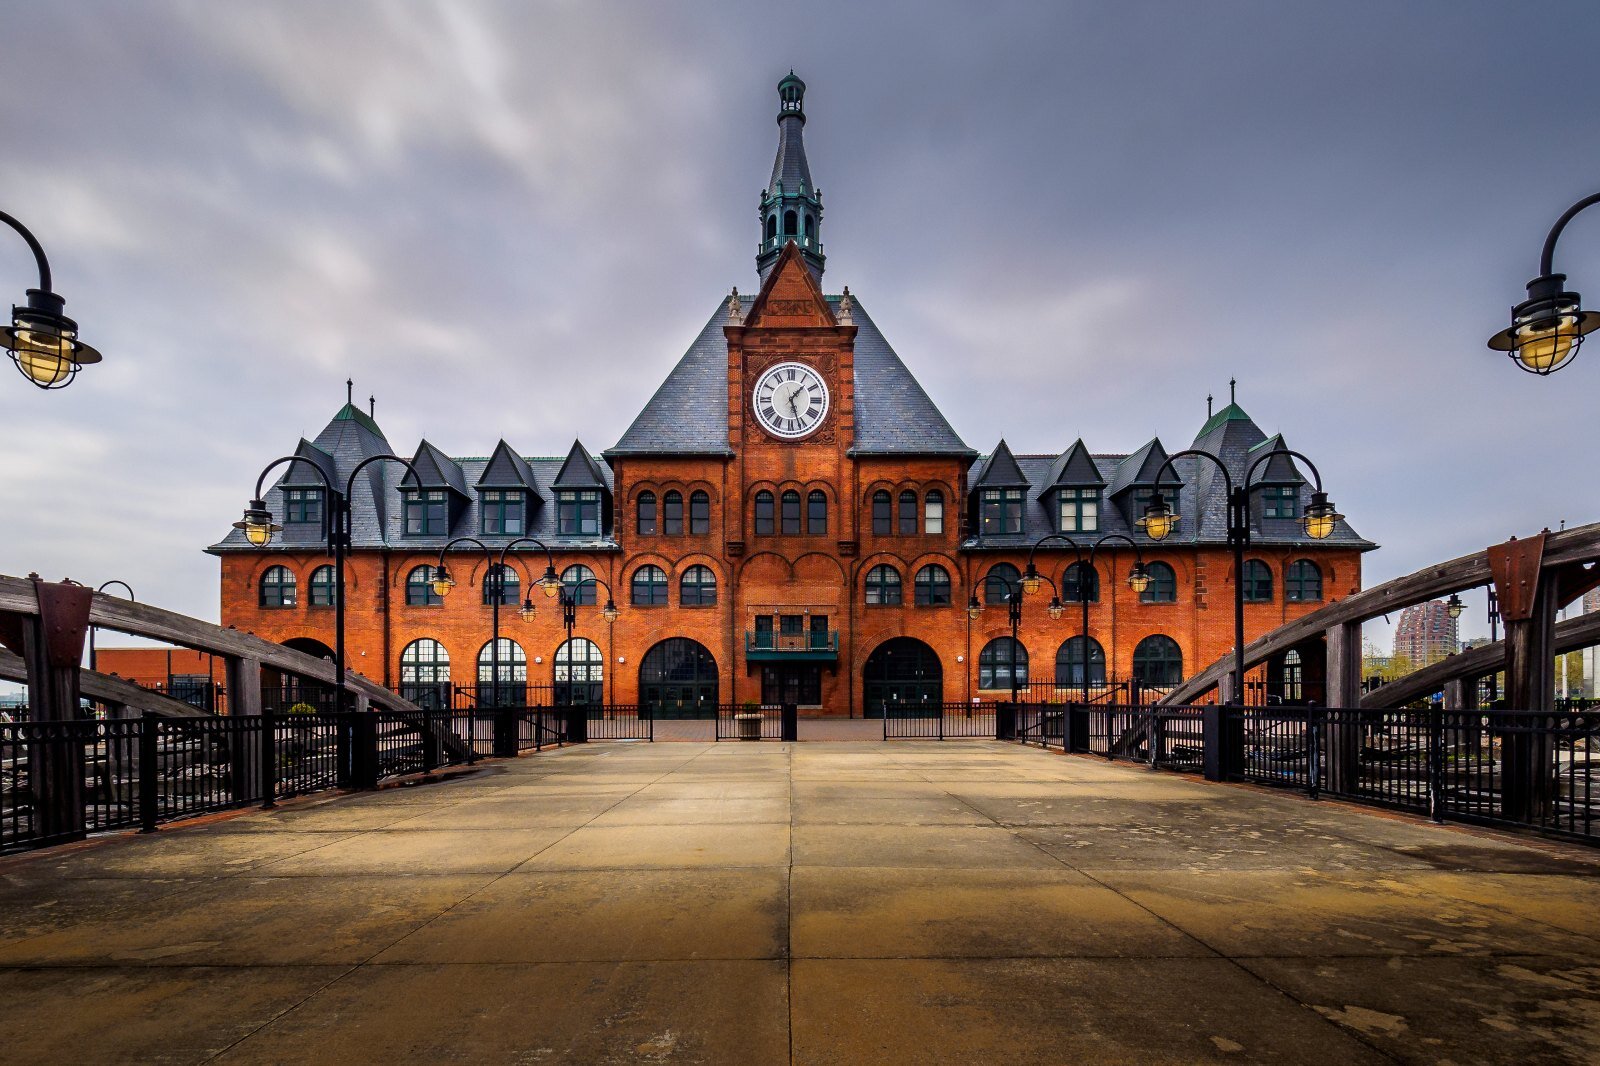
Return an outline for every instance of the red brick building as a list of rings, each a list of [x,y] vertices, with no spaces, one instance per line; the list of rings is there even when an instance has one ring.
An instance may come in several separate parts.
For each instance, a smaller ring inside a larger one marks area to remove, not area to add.
[[[457,587],[442,599],[428,585],[441,549],[454,537],[473,536],[496,551],[526,535],[547,544],[577,606],[569,644],[559,601],[539,595],[545,553],[525,543],[511,555],[502,611],[501,678],[521,701],[648,702],[662,714],[694,714],[719,702],[794,701],[814,714],[876,715],[885,701],[925,702],[1008,695],[1014,677],[1034,694],[1082,682],[1079,594],[1089,595],[1090,681],[1097,688],[1130,680],[1166,686],[1231,649],[1233,567],[1224,536],[1221,477],[1189,458],[1160,475],[1161,489],[1183,517],[1176,534],[1157,546],[1134,526],[1168,453],[1157,439],[1130,455],[1092,454],[1080,440],[1059,454],[1014,456],[1003,441],[982,458],[960,438],[850,292],[823,293],[822,199],[811,179],[802,141],[804,84],[792,76],[780,84],[779,152],[760,206],[759,293],[727,296],[620,441],[597,457],[575,442],[564,458],[527,458],[501,440],[485,458],[449,458],[424,440],[413,450],[415,478],[392,463],[368,466],[353,492],[353,546],[346,573],[350,667],[421,700],[487,682],[493,674],[484,552],[458,544],[447,561]],[[325,654],[335,639],[323,480],[296,463],[266,497],[283,532],[267,547],[252,547],[237,530],[209,549],[221,562],[222,623]],[[1360,553],[1373,547],[1341,522],[1331,539],[1311,541],[1299,525],[1311,489],[1287,456],[1257,465],[1246,623],[1251,637],[1360,588]],[[1059,540],[1039,548],[1038,567],[1068,606],[1059,620],[1046,613],[1052,587],[1024,597],[1018,647],[1011,644],[1007,603],[1033,543],[1059,531],[1088,546],[1109,532],[1132,538],[1154,580],[1142,594],[1126,584],[1136,552],[1121,542],[1099,548],[1090,578]],[[341,484],[362,457],[394,450],[370,415],[349,405],[298,451]],[[1235,476],[1277,446],[1233,403],[1207,420],[1193,444],[1222,456]],[[515,608],[531,590],[537,613],[525,621]],[[602,617],[609,588],[620,610],[614,624]],[[1316,666],[1288,664],[1299,685]]]

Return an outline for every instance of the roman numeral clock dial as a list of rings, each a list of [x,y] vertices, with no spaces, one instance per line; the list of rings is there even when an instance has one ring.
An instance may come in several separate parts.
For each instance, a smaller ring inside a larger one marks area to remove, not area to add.
[[[816,431],[826,416],[829,405],[829,392],[821,377],[810,367],[801,363],[787,362],[774,365],[760,376],[753,391],[753,407],[757,421],[768,434],[784,440],[799,440]]]

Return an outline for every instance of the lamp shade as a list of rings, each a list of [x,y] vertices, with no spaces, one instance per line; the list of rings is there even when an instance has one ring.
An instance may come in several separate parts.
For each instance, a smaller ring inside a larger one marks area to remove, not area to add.
[[[44,389],[61,388],[70,383],[81,366],[101,361],[101,353],[77,340],[77,324],[61,312],[65,302],[56,294],[37,289],[29,289],[27,306],[14,306],[11,327],[0,329],[0,346],[5,347],[22,374],[35,385]]]
[[[233,528],[241,530],[250,544],[259,547],[267,545],[275,533],[281,531],[282,527],[273,523],[273,516],[261,499],[251,500],[248,507],[244,510],[243,517],[240,521],[233,523]]]
[[[1562,291],[1567,277],[1563,274],[1550,274],[1537,277],[1527,285],[1528,299],[1513,308],[1511,326],[1490,338],[1488,345],[1491,349],[1506,352],[1522,370],[1542,376],[1560,369],[1574,357],[1587,334],[1600,327],[1600,314],[1581,310],[1581,297],[1575,292]]]
[[[1137,593],[1143,593],[1149,586],[1151,579],[1149,573],[1142,562],[1137,562],[1130,571],[1127,583],[1131,590]]]
[[[1312,499],[1302,520],[1303,529],[1308,537],[1318,540],[1327,539],[1335,530],[1337,523],[1345,517],[1338,513],[1334,505],[1329,501],[1326,493],[1319,491],[1312,493]]]
[[[1137,520],[1136,525],[1146,533],[1152,540],[1163,541],[1171,534],[1178,524],[1180,518],[1167,503],[1163,495],[1158,490],[1151,497],[1143,516]]]
[[[447,595],[456,583],[447,566],[442,563],[436,568],[434,576],[430,582],[433,592],[442,597]]]

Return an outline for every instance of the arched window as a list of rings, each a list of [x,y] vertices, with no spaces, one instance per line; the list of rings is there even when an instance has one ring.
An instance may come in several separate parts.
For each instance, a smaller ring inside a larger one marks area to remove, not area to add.
[[[799,535],[801,530],[801,498],[798,491],[787,490],[782,493],[780,501],[780,528],[783,535]]]
[[[335,607],[336,589],[336,574],[333,566],[326,565],[315,567],[310,578],[310,593],[309,604],[313,607]]]
[[[797,235],[797,213],[792,210],[784,212],[783,225],[783,231],[786,236]]]
[[[775,534],[775,502],[773,494],[769,491],[763,490],[756,494],[754,502],[754,533],[759,536],[769,536]]]
[[[637,531],[639,535],[655,535],[658,531],[657,498],[653,492],[646,491],[640,494],[637,501]]]
[[[978,688],[987,690],[1011,689],[1014,676],[1017,687],[1027,686],[1028,682],[1028,653],[1021,643],[1005,635],[989,641],[980,652]]]
[[[804,235],[808,238],[814,237],[815,233],[815,224],[814,217],[808,213],[804,217]]]
[[[662,568],[654,565],[640,566],[634,573],[631,582],[631,603],[637,606],[665,605],[668,601],[667,577]]]
[[[286,608],[296,606],[297,600],[295,575],[284,566],[276,565],[270,567],[262,574],[259,584],[259,606],[266,608]]]
[[[526,703],[527,660],[524,651],[517,642],[508,638],[502,638],[485,644],[477,657],[477,700],[480,706],[520,706]],[[498,678],[494,669],[498,661]]]
[[[807,534],[817,536],[826,535],[828,531],[827,502],[826,494],[820,490],[813,490],[808,494],[807,505]]]
[[[576,564],[566,568],[561,575],[561,580],[564,587],[563,595],[579,605],[596,605],[598,584],[594,579],[595,575],[591,569],[581,564]]]
[[[500,581],[500,602],[502,606],[516,606],[521,602],[520,585],[520,577],[517,571],[509,565],[495,564],[494,569],[486,574],[483,584],[483,604],[488,605],[493,603],[497,574]]]
[[[914,582],[914,601],[917,606],[945,606],[951,604],[951,581],[949,573],[942,565],[930,564],[923,567],[917,572]]]
[[[768,216],[766,222],[766,230],[765,235],[767,240],[771,240],[777,236],[777,216],[774,214]]]
[[[1291,649],[1284,654],[1283,660],[1281,696],[1286,703],[1298,703],[1304,700],[1304,664],[1299,650]]]
[[[1150,580],[1145,590],[1140,595],[1140,602],[1145,603],[1168,603],[1177,602],[1175,570],[1169,565],[1160,561],[1147,564],[1146,570]]]
[[[905,490],[900,493],[898,504],[898,533],[903,536],[915,536],[918,531],[918,503],[917,494],[911,490]]]
[[[1007,563],[997,563],[987,571],[984,583],[984,601],[990,605],[1000,605],[1007,604],[1013,591],[1020,592],[1020,573],[1014,565]]]
[[[678,491],[672,490],[664,493],[662,512],[662,531],[664,535],[673,536],[683,535],[684,529],[684,503],[682,494]]]
[[[1322,575],[1318,565],[1306,558],[1291,563],[1287,569],[1285,577],[1285,599],[1290,602],[1314,602],[1323,600]]]
[[[1064,602],[1079,603],[1086,601],[1092,603],[1099,602],[1099,584],[1097,571],[1086,561],[1072,563],[1065,572],[1062,585],[1062,598]]]
[[[926,494],[924,510],[923,533],[928,534],[942,534],[944,522],[944,497],[941,490],[933,489]]]
[[[1270,566],[1259,558],[1245,561],[1243,568],[1243,598],[1245,602],[1260,603],[1271,602],[1273,598],[1273,575]]]
[[[1084,682],[1084,637],[1074,636],[1063,643],[1057,651],[1055,682],[1058,687],[1081,687]],[[1106,683],[1106,667],[1104,650],[1097,640],[1088,638],[1088,682],[1091,687],[1104,687]]]
[[[437,575],[437,569],[431,565],[420,565],[412,569],[408,574],[406,580],[406,605],[411,606],[441,606],[444,599],[431,586]]]
[[[685,607],[715,605],[717,598],[717,582],[715,573],[708,566],[696,565],[688,568],[684,573],[680,581],[680,604]]]
[[[604,658],[599,648],[593,641],[580,637],[561,643],[554,656],[553,675],[555,702],[559,707],[603,703],[603,682]]]
[[[1168,687],[1181,683],[1183,675],[1181,650],[1175,640],[1163,635],[1152,635],[1141,640],[1134,650],[1132,665],[1132,675],[1134,680],[1144,685]]]
[[[902,588],[901,575],[894,567],[887,564],[881,564],[872,568],[867,575],[865,601],[869,605],[898,605],[902,603]]]
[[[702,490],[697,490],[690,495],[689,530],[691,534],[700,535],[708,534],[710,530],[710,501],[708,493]]]
[[[424,638],[412,642],[403,649],[400,660],[400,696],[429,709],[442,709],[450,704],[450,659],[442,643],[430,638]]]
[[[873,534],[879,536],[889,536],[892,531],[892,499],[890,493],[886,490],[879,490],[873,493],[871,509]]]

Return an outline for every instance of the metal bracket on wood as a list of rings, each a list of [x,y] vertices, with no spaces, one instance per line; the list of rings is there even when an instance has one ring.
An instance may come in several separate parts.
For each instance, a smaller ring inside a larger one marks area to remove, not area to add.
[[[1488,560],[1503,618],[1508,622],[1528,620],[1532,617],[1542,564],[1547,530],[1534,536],[1520,540],[1514,537],[1502,544],[1489,547],[1487,551]]]

